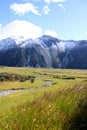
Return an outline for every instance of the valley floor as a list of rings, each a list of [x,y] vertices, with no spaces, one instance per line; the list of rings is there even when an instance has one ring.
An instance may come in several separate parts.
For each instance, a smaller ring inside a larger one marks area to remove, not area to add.
[[[87,126],[87,70],[80,70],[52,69],[32,68],[23,68],[19,67],[15,68],[11,67],[0,67],[0,130],[86,130]],[[30,76],[30,79],[26,78]],[[33,81],[32,77],[34,77]],[[17,77],[14,76],[16,75]],[[2,94],[5,93],[7,94]]]

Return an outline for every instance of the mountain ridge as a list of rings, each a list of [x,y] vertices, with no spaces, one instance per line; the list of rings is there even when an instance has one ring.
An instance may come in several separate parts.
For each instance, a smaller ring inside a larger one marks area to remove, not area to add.
[[[75,40],[61,40],[57,38],[51,36],[45,35],[43,35],[43,36],[36,39],[31,39],[23,40],[23,38],[18,39],[10,37],[11,38],[4,39],[0,41],[0,65],[7,66],[15,66],[32,67],[36,67],[53,68],[60,68],[83,69],[87,69],[87,64],[86,60],[87,52],[87,41],[85,40],[73,41]]]

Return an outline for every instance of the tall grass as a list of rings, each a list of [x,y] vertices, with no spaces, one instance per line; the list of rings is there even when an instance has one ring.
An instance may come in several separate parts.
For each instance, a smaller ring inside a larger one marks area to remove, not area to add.
[[[33,84],[27,81],[22,83],[18,82],[10,82],[8,83],[6,82],[0,83],[0,89],[4,88],[5,91],[5,85],[7,84],[7,89],[11,88],[15,88],[26,87],[24,88],[30,87],[34,87],[41,86],[48,81],[52,81],[52,86],[40,87],[42,88],[37,89],[20,91],[16,93],[14,93],[5,97],[0,97],[0,130],[86,130],[87,128],[87,80],[86,82],[87,71],[85,71],[81,70],[81,71],[76,70],[70,71],[72,70],[63,70],[45,69],[41,69],[13,68],[9,69],[8,67],[8,73],[18,73],[28,75],[28,74],[36,76],[36,80]],[[6,72],[6,68],[0,70]],[[68,77],[74,77],[74,79],[66,78]],[[61,77],[65,77],[65,79],[63,78]],[[62,78],[57,78],[60,77]]]
[[[85,86],[81,91],[79,86],[76,89],[76,86],[74,87],[66,90],[62,89],[58,90],[53,92],[54,91],[45,91],[42,95],[42,96],[35,98],[32,102],[28,102],[27,100],[23,103],[21,103],[14,107],[10,108],[10,112],[9,112],[8,116],[4,117],[4,120],[1,120],[0,124],[0,128],[3,130],[3,129],[10,130],[32,130],[85,130],[84,128],[86,127],[87,128],[86,124],[87,118],[87,108],[86,110],[87,104],[87,89]],[[3,119],[2,116],[1,119]],[[82,128],[84,129],[80,129],[81,128]]]

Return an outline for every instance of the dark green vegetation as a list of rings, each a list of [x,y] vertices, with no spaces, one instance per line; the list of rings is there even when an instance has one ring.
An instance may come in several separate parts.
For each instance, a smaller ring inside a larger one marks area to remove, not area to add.
[[[0,82],[9,81],[18,81],[23,82],[27,80],[31,80],[32,84],[34,81],[35,76],[28,76],[15,74],[11,74],[4,72],[5,73],[0,73]]]
[[[0,82],[0,91],[4,90],[26,88],[32,88],[30,89],[24,89],[23,91],[19,91],[6,96],[1,96],[0,99],[0,130],[86,130],[87,128],[87,71],[85,70],[70,70],[50,69],[43,69],[23,68],[7,68],[1,67],[0,70],[0,74],[5,74],[5,73],[11,76],[16,75],[16,76],[20,75],[20,77],[24,75],[24,77],[30,76],[34,76],[35,78],[33,83],[29,80],[25,80],[25,82],[20,82],[20,80],[15,80]]]

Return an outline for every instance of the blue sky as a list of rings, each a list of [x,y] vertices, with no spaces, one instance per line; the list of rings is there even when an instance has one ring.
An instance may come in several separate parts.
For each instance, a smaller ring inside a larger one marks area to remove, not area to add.
[[[59,38],[60,39],[71,40],[69,39],[77,40],[86,39],[87,41],[87,0],[0,0],[0,39],[3,39],[7,37],[13,36],[17,37],[23,36],[25,39],[30,38],[36,38],[40,36],[45,34],[54,36]]]

